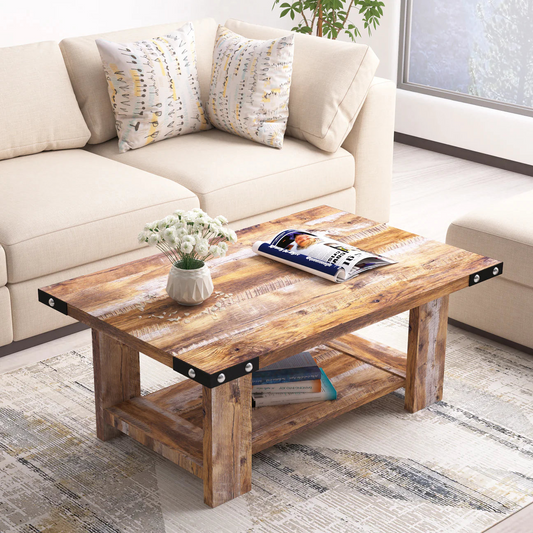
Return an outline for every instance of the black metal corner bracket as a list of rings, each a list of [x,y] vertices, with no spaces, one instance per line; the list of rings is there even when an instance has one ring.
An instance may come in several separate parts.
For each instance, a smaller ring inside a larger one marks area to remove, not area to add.
[[[259,369],[259,357],[253,359],[226,369],[222,372],[214,374],[210,374],[186,363],[174,357],[173,360],[173,370],[191,379],[208,388],[214,388],[249,374]]]
[[[38,289],[38,300],[45,305],[65,315],[68,315],[68,307],[67,303],[59,299],[48,294],[40,289]]]
[[[498,276],[502,274],[503,270],[503,261],[495,266],[489,267],[476,273],[469,275],[469,286],[477,285],[482,282],[493,278]]]

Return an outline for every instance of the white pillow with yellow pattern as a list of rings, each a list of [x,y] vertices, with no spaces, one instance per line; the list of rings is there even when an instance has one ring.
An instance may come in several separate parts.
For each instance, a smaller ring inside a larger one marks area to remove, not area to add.
[[[247,39],[219,25],[215,42],[210,90],[206,110],[210,122],[217,128],[268,146],[282,148],[289,112],[289,99],[292,71],[294,43],[294,34],[276,39],[263,40]]]
[[[208,129],[211,127],[205,115],[200,98],[200,91],[197,72],[194,31],[192,24],[188,23],[168,35],[125,44],[116,43],[100,39],[96,40],[108,83],[108,91],[115,116],[117,133],[119,140],[119,152],[140,148],[154,142],[177,136]]]

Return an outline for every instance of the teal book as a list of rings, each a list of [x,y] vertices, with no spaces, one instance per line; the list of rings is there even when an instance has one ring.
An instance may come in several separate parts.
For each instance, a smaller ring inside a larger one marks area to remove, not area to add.
[[[337,400],[337,394],[336,390],[324,371],[320,368],[321,378],[321,392],[288,392],[283,394],[277,393],[256,393],[252,392],[252,406],[255,408],[265,406],[300,403]]]

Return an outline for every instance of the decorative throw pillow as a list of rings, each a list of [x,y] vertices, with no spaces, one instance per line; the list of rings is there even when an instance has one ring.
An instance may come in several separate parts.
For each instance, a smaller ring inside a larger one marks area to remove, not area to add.
[[[281,148],[287,123],[289,110],[288,105],[292,71],[294,34],[277,39],[263,40],[247,39],[219,25],[215,42],[210,92],[206,109],[210,122],[217,128],[272,147]]]
[[[119,152],[140,148],[153,142],[210,128],[201,103],[196,61],[194,31],[192,24],[189,23],[168,35],[126,44],[115,43],[100,39],[96,40],[108,83],[108,90],[116,121],[116,127],[119,140]]]

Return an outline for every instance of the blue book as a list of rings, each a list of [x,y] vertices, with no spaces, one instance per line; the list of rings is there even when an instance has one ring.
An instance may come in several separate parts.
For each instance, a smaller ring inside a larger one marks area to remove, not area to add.
[[[281,383],[302,381],[317,380],[321,380],[321,374],[320,369],[309,352],[302,352],[293,356],[277,362],[270,365],[253,373],[252,380],[252,385]]]

